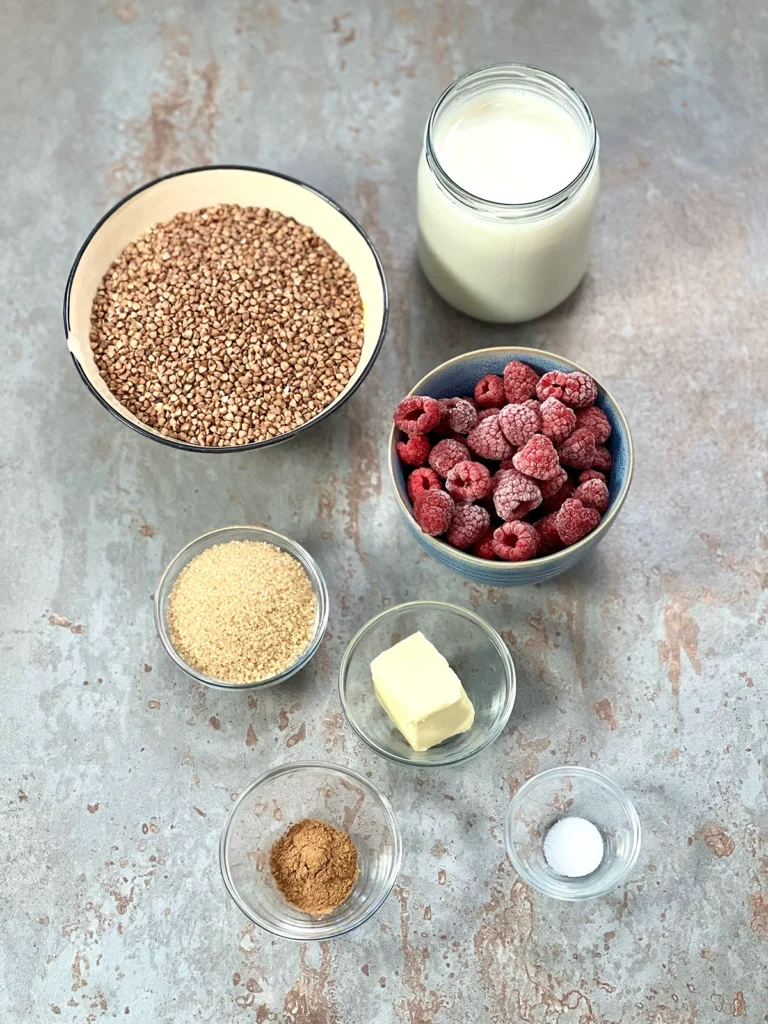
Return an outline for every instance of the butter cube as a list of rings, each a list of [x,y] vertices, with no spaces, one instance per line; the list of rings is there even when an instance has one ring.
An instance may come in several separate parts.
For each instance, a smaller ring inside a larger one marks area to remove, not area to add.
[[[414,750],[424,751],[455,735],[465,732],[473,725],[474,709],[458,677],[445,658],[421,632],[416,632],[377,656],[370,665],[376,696],[393,723]]]

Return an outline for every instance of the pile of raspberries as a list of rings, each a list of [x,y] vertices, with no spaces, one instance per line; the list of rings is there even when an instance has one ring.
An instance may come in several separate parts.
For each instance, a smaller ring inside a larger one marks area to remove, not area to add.
[[[410,471],[406,484],[416,522],[428,536],[442,536],[451,545],[481,558],[519,562],[551,554],[579,541],[597,526],[610,503],[606,476],[613,462],[605,443],[612,430],[605,413],[595,405],[598,390],[592,377],[582,372],[551,371],[540,377],[528,364],[513,360],[505,366],[502,377],[489,373],[476,384],[473,396],[438,399],[411,395],[399,403],[393,419],[404,436],[396,445],[398,457]]]

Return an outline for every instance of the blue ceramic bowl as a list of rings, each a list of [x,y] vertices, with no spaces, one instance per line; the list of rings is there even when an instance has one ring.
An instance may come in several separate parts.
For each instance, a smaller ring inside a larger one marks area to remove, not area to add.
[[[597,528],[576,544],[554,554],[523,562],[489,561],[455,549],[440,538],[433,538],[423,533],[413,518],[411,503],[406,490],[406,476],[396,452],[396,443],[403,436],[394,426],[390,435],[389,455],[390,472],[398,504],[411,532],[421,546],[440,563],[473,582],[489,586],[514,586],[544,582],[570,569],[592,548],[600,542],[617,517],[629,490],[633,467],[633,453],[629,427],[617,403],[598,382],[597,406],[603,410],[611,424],[612,432],[606,444],[613,458],[613,466],[609,475],[610,506]],[[514,359],[529,363],[540,375],[552,370],[590,372],[558,355],[540,350],[520,347],[501,347],[470,352],[441,364],[415,385],[410,394],[442,398],[472,394],[477,381],[489,373],[502,375],[505,364]]]

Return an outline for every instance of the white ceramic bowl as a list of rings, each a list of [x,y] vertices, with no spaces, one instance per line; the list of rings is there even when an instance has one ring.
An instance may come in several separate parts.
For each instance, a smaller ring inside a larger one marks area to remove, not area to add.
[[[120,201],[98,223],[83,244],[70,271],[64,298],[64,323],[67,341],[75,366],[91,393],[119,420],[149,438],[177,449],[201,452],[242,452],[286,441],[330,415],[344,403],[360,385],[376,360],[386,331],[388,315],[388,295],[382,266],[372,243],[359,224],[340,205],[307,184],[272,171],[241,166],[218,166],[192,169],[171,174],[144,185]],[[99,372],[90,345],[90,322],[93,299],[107,270],[127,244],[157,224],[167,221],[179,213],[219,204],[268,207],[309,226],[342,256],[356,276],[364,308],[364,338],[360,362],[343,392],[329,405],[303,425],[267,440],[229,447],[206,447],[169,438],[142,422],[113,396]]]

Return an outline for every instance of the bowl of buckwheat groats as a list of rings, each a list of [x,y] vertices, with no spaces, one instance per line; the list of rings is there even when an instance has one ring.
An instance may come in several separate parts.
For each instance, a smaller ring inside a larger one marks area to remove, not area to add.
[[[388,300],[384,273],[372,243],[358,223],[336,203],[310,186],[283,175],[257,168],[220,166],[177,172],[143,186],[114,206],[90,233],[71,268],[64,299],[64,327],[75,366],[87,387],[109,412],[144,436],[182,450],[210,452],[243,451],[283,442],[332,414],[359,387],[378,355],[387,326]]]
[[[632,476],[632,445],[628,425],[617,403],[591,374],[559,355],[530,348],[508,347],[473,351],[442,364],[421,380],[394,410],[389,459],[396,498],[411,532],[429,554],[467,579],[490,586],[512,586],[545,581],[571,568],[606,535],[626,499]]]

